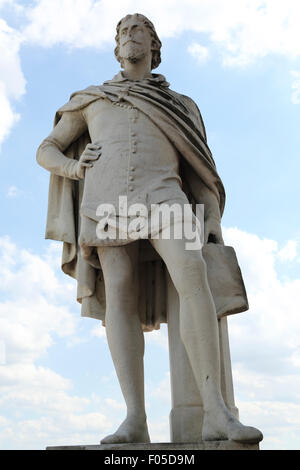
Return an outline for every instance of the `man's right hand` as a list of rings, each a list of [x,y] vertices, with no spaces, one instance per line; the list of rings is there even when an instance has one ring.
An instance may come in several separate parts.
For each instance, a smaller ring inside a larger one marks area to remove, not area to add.
[[[96,143],[89,143],[86,147],[79,160],[77,164],[76,172],[76,176],[80,179],[84,179],[85,173],[86,168],[92,168],[93,166],[93,162],[95,162],[101,155],[101,150],[102,146],[100,144]]]

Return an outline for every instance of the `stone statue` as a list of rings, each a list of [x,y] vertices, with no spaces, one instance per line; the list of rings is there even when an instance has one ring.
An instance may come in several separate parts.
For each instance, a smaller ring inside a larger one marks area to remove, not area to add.
[[[149,228],[145,230],[147,217],[163,204],[170,207],[175,204],[180,207],[198,203],[204,204],[204,228],[194,213],[184,216],[181,223],[190,217],[192,224],[204,233],[204,242],[207,247],[212,243],[224,248],[220,224],[225,202],[225,192],[207,143],[204,125],[197,105],[188,97],[172,91],[164,76],[151,73],[160,63],[161,43],[152,23],[140,13],[125,16],[118,24],[115,54],[123,69],[112,79],[99,86],[92,86],[71,95],[70,101],[56,112],[54,131],[41,143],[37,153],[37,162],[51,172],[46,238],[63,241],[62,270],[77,280],[78,286],[77,300],[82,304],[82,315],[101,319],[105,327],[110,350],[127,408],[127,417],[114,434],[102,439],[102,443],[149,442],[144,399],[144,372],[143,367],[144,339],[143,332],[159,328],[160,323],[166,321],[166,273],[178,293],[180,303],[179,324],[180,337],[184,345],[197,387],[201,395],[204,411],[202,433],[202,440],[233,440],[246,443],[258,443],[262,438],[261,431],[241,424],[224,403],[221,390],[218,326],[215,302],[208,282],[206,265],[200,245],[198,249],[186,249],[187,238],[151,236]],[[132,221],[132,214],[119,203],[122,196],[129,208],[137,204],[151,211],[139,219],[141,225],[130,231],[128,222]],[[160,221],[154,231],[157,236],[167,228]],[[117,236],[109,238],[102,236],[114,229]],[[108,208],[105,217],[99,206]],[[174,228],[177,221],[168,224]]]

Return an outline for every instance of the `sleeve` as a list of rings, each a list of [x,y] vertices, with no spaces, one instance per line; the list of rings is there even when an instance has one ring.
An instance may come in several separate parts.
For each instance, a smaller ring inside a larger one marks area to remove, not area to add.
[[[219,221],[221,220],[220,203],[215,193],[203,182],[201,178],[189,164],[183,161],[183,169],[184,177],[187,181],[191,192],[197,203],[204,204],[204,217],[206,221],[209,218],[214,218]],[[192,116],[192,120],[196,125],[206,143],[207,143],[207,136],[204,123],[199,109],[196,103],[188,96],[183,96],[186,104]],[[208,147],[212,161],[214,161],[211,153]]]
[[[213,191],[204,183],[200,177],[191,166],[187,162],[183,161],[182,163],[182,167],[184,175],[184,178],[187,182],[190,190],[194,198],[198,204],[204,204],[204,219],[213,218],[219,221],[221,220],[220,206],[219,201],[217,197]]]
[[[206,143],[207,143],[207,138],[206,131],[203,119],[200,111],[197,105],[190,97],[183,95],[181,95],[181,96],[185,103],[189,111],[192,115],[193,120],[200,132],[202,136]]]
[[[77,164],[77,160],[69,158],[64,155],[64,151],[88,129],[81,109],[76,111],[68,112],[64,112],[58,122],[49,136],[42,142],[37,151],[37,162],[44,168],[54,174],[76,180],[80,179],[76,175]]]

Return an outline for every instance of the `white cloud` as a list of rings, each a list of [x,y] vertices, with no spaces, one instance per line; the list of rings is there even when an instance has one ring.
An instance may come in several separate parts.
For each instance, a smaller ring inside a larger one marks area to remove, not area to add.
[[[68,304],[73,296],[75,297],[75,286],[67,279],[60,279],[49,262],[49,253],[53,254],[54,244],[50,245],[49,251],[43,258],[18,247],[7,237],[1,237],[0,243],[0,338],[5,350],[5,365],[30,364],[44,354],[53,343],[53,336],[66,337],[75,336],[77,318],[73,316],[69,310]],[[7,366],[6,372],[10,370]]]
[[[20,189],[16,187],[18,186],[11,185],[8,189],[6,195],[7,198],[10,199],[15,199],[20,196],[22,195],[23,191]]]
[[[154,23],[161,38],[175,37],[186,31],[205,35],[218,52],[224,65],[229,66],[244,66],[270,54],[278,54],[293,59],[300,57],[300,31],[298,24],[300,5],[298,0],[286,0],[282,9],[282,0],[201,0],[187,0],[183,2],[179,0],[153,0],[150,5],[146,0],[73,0],[37,0],[32,4],[24,5],[12,0],[1,0],[0,6],[11,5],[22,24],[19,31],[9,26],[4,20],[0,19],[0,145],[21,116],[14,109],[14,101],[19,99],[25,92],[25,79],[21,70],[19,52],[20,46],[23,42],[41,46],[50,47],[56,44],[63,44],[71,48],[95,47],[100,49],[114,44],[115,28],[120,18],[129,13],[138,11],[148,16]],[[196,42],[190,46],[189,51],[201,63],[208,58],[208,50]],[[291,72],[294,77],[292,99],[293,103],[299,103],[299,81],[298,72]]]
[[[296,404],[273,400],[255,401],[252,400],[239,403],[241,412],[240,417],[241,421],[251,425],[251,424],[261,429],[264,435],[264,439],[259,446],[263,450],[299,450],[299,438],[300,416],[300,405]]]
[[[1,391],[0,406],[3,411],[10,416],[9,420],[5,417],[0,418],[0,435],[1,443],[5,442],[5,448],[44,448],[49,445],[88,443],[99,442],[100,435],[105,435],[112,426],[111,420],[107,418],[102,410],[103,406],[99,405],[103,400],[97,400],[99,409],[94,411],[88,411],[93,404],[90,398],[72,395],[72,381],[65,378],[50,369],[32,364],[16,364],[14,365],[0,367],[0,377]]]
[[[20,191],[16,186],[12,185],[8,188],[8,190],[6,196],[9,198],[16,198],[20,193]]]
[[[0,139],[0,145],[8,135],[11,130],[13,126],[19,119],[19,115],[13,111],[11,103],[7,96],[3,83],[0,82]]]
[[[0,407],[4,416],[0,417],[0,439],[6,448],[43,448],[51,444],[69,444],[99,442],[100,435],[106,434],[113,424],[101,409],[103,400],[98,400],[99,410],[91,411],[92,402],[90,397],[72,395],[73,382],[47,367],[35,364],[52,346],[57,336],[70,340],[76,340],[77,318],[69,311],[69,304],[75,304],[75,290],[66,276],[58,274],[59,267],[58,244],[52,243],[44,255],[39,256],[17,246],[7,237],[1,237],[0,242],[0,338],[3,348],[0,369]]]
[[[258,401],[266,401],[283,402],[288,403],[293,401],[297,401],[300,407],[300,375],[298,374],[288,373],[280,375],[272,374],[263,374],[258,370],[249,370],[245,364],[237,361],[233,369],[234,379],[238,386],[238,394],[240,398],[245,401],[249,400]]]
[[[146,348],[148,344],[150,345],[153,344],[157,344],[163,348],[168,350],[168,332],[167,327],[165,324],[161,324],[161,326],[159,330],[155,330],[150,333],[152,334],[145,334],[145,340]]]
[[[124,402],[120,402],[114,399],[108,398],[107,397],[104,401],[107,405],[115,410],[122,410],[122,411],[126,410],[126,406]]]
[[[104,338],[106,338],[106,331],[105,327],[102,326],[102,324],[97,324],[91,331],[91,335],[94,336],[95,336],[101,339]]]
[[[277,243],[273,240],[261,239],[255,235],[244,232],[236,228],[224,229],[226,243],[235,247],[247,290],[250,307],[249,311],[229,318],[229,329],[235,391],[242,421],[246,424],[252,424],[262,429],[266,437],[262,444],[262,448],[287,448],[299,447],[300,401],[299,387],[300,347],[300,323],[299,318],[300,302],[299,298],[300,278],[286,278],[283,282],[279,277],[277,269],[276,259],[280,258],[282,264],[295,259],[293,251],[295,245],[291,239],[280,251]],[[298,445],[296,441],[295,436],[298,436]]]
[[[170,407],[171,405],[171,392],[170,377],[170,373],[168,372],[163,380],[162,380],[157,384],[155,384],[155,386],[150,393],[152,397],[153,397],[160,398],[158,399],[165,401]]]
[[[297,241],[293,240],[289,240],[286,244],[278,253],[278,257],[283,261],[292,261],[296,259],[297,257],[298,250],[297,249],[298,245]]]
[[[32,8],[28,8],[27,12],[28,24],[24,31],[25,40],[36,43],[41,41],[40,45],[51,46],[58,43],[62,43],[74,47],[84,47],[91,46],[100,48],[104,45],[112,42],[114,35],[114,28],[112,28],[112,23],[115,27],[118,16],[126,7],[126,1],[121,5],[116,5],[106,1],[80,0],[64,0],[60,2],[55,0],[41,0]]]
[[[226,242],[235,247],[244,278],[249,298],[250,310],[242,314],[230,318],[232,343],[238,345],[243,356],[247,354],[251,355],[251,349],[255,359],[258,360],[256,347],[262,357],[257,367],[266,367],[264,360],[272,352],[272,362],[267,366],[270,367],[269,373],[285,363],[300,345],[299,341],[300,333],[299,311],[300,303],[299,296],[300,278],[280,280],[276,269],[275,262],[280,251],[276,242],[272,240],[262,239],[254,235],[233,228],[224,230]],[[239,338],[243,337],[243,343]]]
[[[47,367],[35,364],[47,352],[51,358],[51,349],[57,336],[64,335],[64,345],[76,338],[77,321],[68,308],[75,303],[75,288],[68,289],[70,282],[67,276],[59,276],[61,245],[53,242],[42,256],[20,248],[8,237],[1,237],[0,242],[0,335],[5,347],[5,361],[0,367],[0,408],[5,411],[0,419],[0,439],[4,448],[44,448],[48,445],[94,444],[99,442],[100,438],[115,430],[126,413],[124,401],[120,396],[116,374],[112,371],[113,383],[102,380],[101,391],[102,397],[93,393],[89,396],[79,396],[74,392],[72,380]],[[152,439],[156,440],[166,440],[167,428],[166,419],[151,420]],[[90,336],[105,337],[105,328],[91,322]],[[165,344],[166,338],[164,334],[164,338],[154,341]],[[6,296],[5,301],[1,295],[5,292]]]
[[[111,422],[106,418],[104,414],[98,412],[79,414],[60,412],[53,415],[47,415],[34,419],[26,419],[4,423],[2,427],[0,421],[0,436],[1,442],[6,444],[6,448],[11,449],[44,449],[49,446],[88,444],[98,444],[101,436],[105,435],[111,427]]]
[[[10,5],[14,3],[14,0],[0,0],[0,8],[4,7],[2,6]]]
[[[37,388],[35,390],[43,390],[44,387],[49,391],[54,391],[58,389],[67,390],[71,388],[71,383],[69,380],[62,377],[53,371],[40,366],[38,367],[31,363],[23,364],[25,363],[19,363],[13,364],[10,367],[4,366],[0,368],[0,377],[2,389],[10,391],[12,387],[22,385],[24,391],[32,386]],[[0,402],[3,403],[6,399],[4,395],[1,395]],[[31,399],[31,394],[26,399],[27,401]]]
[[[1,237],[0,242],[0,273],[1,288],[19,301],[21,297],[24,301],[29,302],[33,299],[37,300],[42,299],[44,295],[48,298],[60,300],[64,299],[64,304],[75,299],[75,282],[65,276],[58,276],[59,269],[61,261],[61,246],[58,242],[49,244],[47,251],[41,256],[19,247],[12,242],[9,237]],[[63,284],[60,279],[63,279]]]
[[[0,430],[1,428],[1,427],[6,426],[9,424],[9,420],[1,416],[0,417]]]
[[[21,33],[8,26],[6,22],[0,17],[0,145],[9,133],[14,124],[17,122],[20,116],[13,110],[13,101],[19,99],[25,92],[25,80],[21,68],[19,54],[20,45],[22,40]]]
[[[60,43],[64,43],[72,47],[102,47],[113,42],[116,23],[124,15],[138,11],[148,16],[154,23],[161,38],[180,35],[184,30],[207,34],[209,39],[219,47],[226,65],[244,65],[258,58],[275,53],[294,58],[300,56],[300,32],[298,26],[300,7],[298,0],[286,0],[283,9],[281,0],[212,0],[187,0],[183,2],[179,0],[152,0],[151,5],[145,0],[117,0],[113,3],[108,0],[40,0],[32,7],[27,9],[28,24],[24,31],[26,40],[46,46]]]
[[[188,52],[196,59],[199,64],[206,62],[209,56],[209,52],[208,48],[203,46],[198,43],[194,42],[188,48]]]
[[[70,313],[68,303],[72,300],[75,304],[75,285],[70,283],[68,278],[59,278],[49,262],[49,252],[44,258],[20,248],[10,241],[9,237],[1,237],[0,242],[0,277],[2,298],[0,302],[0,323],[1,339],[5,346],[5,357],[7,364],[32,362],[43,354],[53,343],[53,334],[62,337],[74,336],[77,322],[77,318]],[[53,256],[54,244],[50,244],[50,252]],[[58,263],[56,269],[60,268]]]
[[[6,363],[6,353],[5,342],[2,340],[0,340],[0,365],[5,365]]]
[[[154,420],[149,420],[148,425],[149,432],[152,442],[170,442],[170,428],[169,417],[167,416],[162,416],[158,419]]]
[[[275,268],[275,254],[278,250],[278,244],[276,241],[268,239],[260,239],[257,235],[241,231],[237,228],[224,228],[224,236],[226,240],[226,244],[234,246],[238,256],[239,261],[242,267],[243,274],[246,280],[246,284],[253,293],[273,286],[277,279],[277,274]]]

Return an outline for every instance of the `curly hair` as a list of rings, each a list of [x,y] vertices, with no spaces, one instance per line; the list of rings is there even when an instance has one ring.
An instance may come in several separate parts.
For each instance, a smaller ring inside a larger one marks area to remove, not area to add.
[[[136,14],[130,15],[130,14],[121,19],[118,23],[116,28],[117,34],[115,38],[117,45],[114,51],[116,59],[120,62],[122,67],[124,66],[123,61],[119,54],[119,36],[121,24],[125,21],[129,19],[134,16],[138,18],[139,21],[147,27],[150,32],[152,39],[152,47],[151,45],[152,55],[151,70],[157,68],[161,62],[161,53],[160,51],[162,44],[156,32],[153,24],[148,18],[141,14],[137,13]]]

